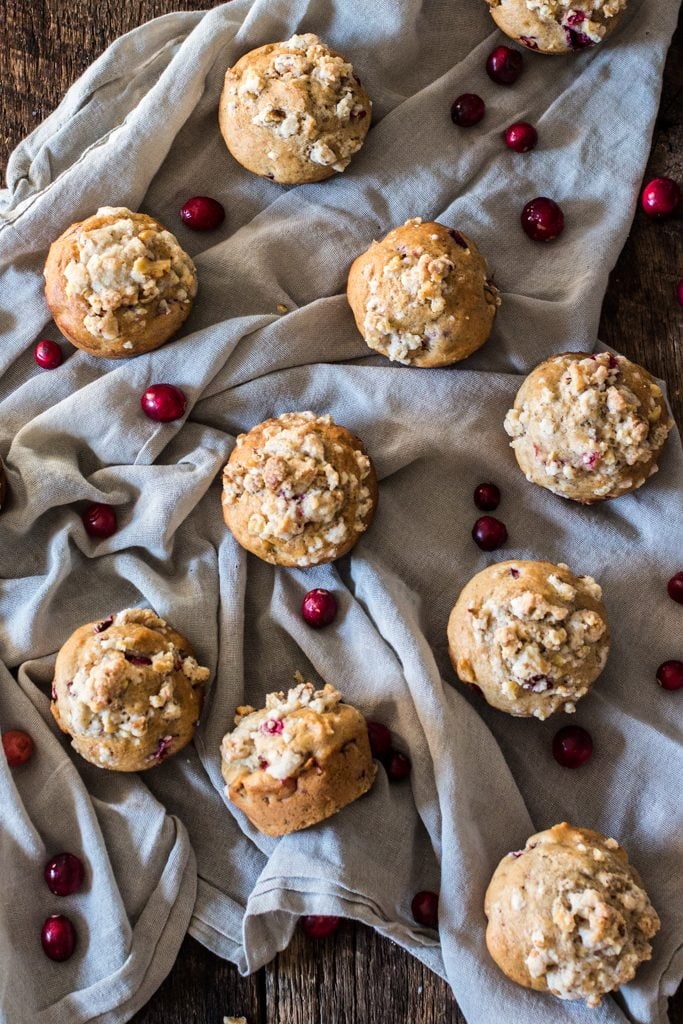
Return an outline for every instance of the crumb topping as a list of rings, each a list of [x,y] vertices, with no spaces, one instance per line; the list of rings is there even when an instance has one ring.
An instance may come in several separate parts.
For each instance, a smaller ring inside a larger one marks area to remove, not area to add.
[[[251,123],[268,130],[278,139],[289,139],[295,136],[301,143],[303,156],[314,163],[332,167],[336,171],[343,171],[362,144],[367,130],[368,104],[351,64],[333,53],[316,35],[308,33],[294,36],[272,48],[268,64],[258,70],[249,66],[242,72],[232,69],[236,80],[229,88],[229,108],[234,112],[239,105],[252,111]]]
[[[601,589],[592,577],[577,577],[575,586],[551,572],[546,579],[554,598],[548,599],[536,589],[523,589],[502,600],[499,592],[468,608],[475,637],[490,656],[492,663],[497,662],[504,680],[502,689],[506,696],[515,699],[523,693],[548,694],[548,707],[541,703],[532,713],[542,720],[560,706],[569,712],[574,711],[574,702],[587,692],[590,682],[584,680],[586,662],[592,660],[603,668],[608,655],[607,624],[596,611],[576,606],[586,594],[600,601]],[[559,564],[558,569],[567,569],[567,565]],[[523,570],[515,569],[518,578]]]
[[[107,737],[115,739],[144,738],[153,720],[172,723],[182,715],[182,709],[178,701],[178,680],[183,677],[194,687],[204,684],[210,675],[209,670],[199,665],[195,658],[177,647],[169,640],[170,626],[149,609],[127,609],[95,626],[92,636],[79,651],[78,669],[67,686],[68,700],[60,703],[60,714],[68,720],[72,733],[90,737]],[[136,649],[136,639],[126,627],[145,627],[144,650]]]
[[[224,737],[221,750],[228,785],[241,775],[261,770],[276,779],[283,780],[295,777],[314,760],[322,757],[321,751],[327,746],[334,731],[334,723],[329,718],[337,709],[341,701],[341,695],[330,683],[318,690],[298,672],[295,677],[298,684],[287,692],[275,692],[267,695],[265,708],[260,710],[247,706],[238,708],[235,718],[236,728]]]
[[[588,42],[599,43],[604,37],[607,30],[607,22],[625,9],[627,0],[525,0],[526,7],[543,21],[558,24],[569,33],[578,33],[586,38]]]
[[[174,235],[154,224],[150,225],[134,220],[127,209],[105,207],[97,210],[97,216],[118,216],[114,222],[96,228],[79,230],[74,238],[78,255],[64,267],[66,297],[81,296],[90,310],[83,320],[85,328],[94,336],[114,341],[137,323],[152,316],[168,314],[172,303],[189,304],[197,291],[196,271],[192,260],[181,248]]]
[[[508,412],[504,424],[513,448],[532,448],[535,460],[547,476],[556,480],[559,489],[563,481],[590,480],[596,497],[603,496],[616,489],[624,490],[632,486],[631,480],[616,480],[625,469],[650,461],[663,444],[671,427],[661,389],[656,383],[648,381],[639,368],[623,357],[601,353],[569,362],[554,388],[546,384],[539,395],[531,396]],[[631,380],[646,385],[648,394],[644,403],[625,382],[624,367],[630,366]]]
[[[366,482],[370,474],[370,460],[362,451],[330,442],[325,433],[333,423],[330,416],[317,417],[311,412],[285,414],[264,428],[262,446],[249,452],[252,465],[230,461],[224,470],[224,499],[228,505],[235,505],[246,496],[257,505],[248,522],[248,531],[262,540],[288,541],[300,536],[305,538],[307,555],[322,555],[328,548],[336,548],[348,538],[350,529],[359,534],[367,528],[366,518],[372,507],[372,494]],[[353,457],[353,471],[341,468],[341,457],[345,451]],[[241,447],[247,435],[239,435],[236,446]],[[349,509],[353,517],[347,522]]]

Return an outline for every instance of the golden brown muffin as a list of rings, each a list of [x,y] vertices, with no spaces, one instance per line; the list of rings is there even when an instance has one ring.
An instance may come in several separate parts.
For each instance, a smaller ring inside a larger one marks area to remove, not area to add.
[[[493,875],[485,897],[485,912],[488,919],[486,942],[492,958],[507,977],[522,986],[570,1000],[585,999],[590,1008],[599,1005],[603,996],[632,980],[639,964],[652,956],[650,941],[661,925],[638,874],[617,841],[592,830],[573,827],[564,822],[530,837],[524,849],[505,855]]]
[[[282,566],[303,568],[338,559],[348,552],[371,523],[378,499],[377,481],[372,464],[360,440],[343,427],[335,425],[330,416],[316,417],[313,412],[290,413],[265,421],[239,437],[224,471],[222,502],[225,522],[239,543],[261,559]]]
[[[347,295],[358,328],[369,347],[399,363],[423,367],[443,366],[464,359],[483,344],[489,336],[500,300],[498,291],[488,278],[486,264],[474,243],[459,232],[435,222],[424,222],[418,217],[391,231],[381,242],[375,242],[354,261],[349,273]]]
[[[622,356],[603,353],[588,356],[583,353],[567,353],[546,359],[530,373],[518,391],[513,409],[508,412],[504,424],[520,467],[528,479],[566,498],[586,504],[617,497],[641,486],[657,469],[657,462],[673,423],[660,387],[646,370]]]
[[[127,609],[100,622],[90,623],[77,629],[61,649],[56,660],[51,709],[58,726],[72,737],[72,746],[83,758],[100,767],[125,772],[146,770],[157,765],[183,748],[192,739],[202,708],[204,686],[209,676],[209,670],[197,664],[187,640],[149,609]]]
[[[190,257],[182,250],[175,237],[152,217],[123,208],[102,207],[92,216],[69,227],[51,246],[45,267],[46,299],[56,324],[67,339],[92,355],[105,358],[125,358],[135,356],[159,347],[177,332],[189,314],[197,291],[196,270]]]
[[[500,29],[512,39],[532,50],[547,54],[563,54],[584,49],[602,42],[616,27],[626,6],[627,0],[487,0],[492,17]]]
[[[342,56],[332,51],[314,34],[294,35],[285,42],[268,44],[246,54],[227,72],[219,106],[219,124],[227,147],[237,161],[248,170],[283,184],[297,184],[320,181],[344,170],[363,143],[371,122],[371,103],[352,67]]]
[[[559,709],[574,712],[576,701],[586,694],[605,665],[609,650],[609,629],[600,586],[589,576],[575,576],[565,564],[522,560],[497,563],[477,574],[463,589],[450,616],[447,629],[450,659],[458,676],[463,682],[477,685],[490,705],[517,717],[533,716],[542,720]]]
[[[224,737],[221,747],[222,774],[226,782],[226,795],[249,819],[259,831],[272,836],[280,836],[309,827],[329,817],[368,791],[373,783],[377,769],[372,759],[365,719],[358,710],[341,702],[341,694],[328,683],[319,691],[297,672],[297,685],[287,692],[267,694],[265,709],[257,710],[249,706],[237,708],[236,728]]]

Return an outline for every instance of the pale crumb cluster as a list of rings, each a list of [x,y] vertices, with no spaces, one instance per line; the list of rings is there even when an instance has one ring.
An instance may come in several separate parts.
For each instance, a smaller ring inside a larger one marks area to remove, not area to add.
[[[97,216],[116,216],[116,220],[97,228],[81,229],[75,235],[77,256],[69,261],[64,268],[66,298],[80,297],[86,302],[89,311],[82,321],[90,335],[109,341],[116,340],[135,324],[154,315],[165,315],[171,310],[171,302],[189,306],[197,291],[197,278],[193,262],[180,246],[174,235],[155,224],[147,224],[134,220],[126,208],[103,207],[97,211]],[[123,346],[133,348],[133,343],[129,341]]]
[[[607,22],[625,9],[627,0],[525,0],[526,7],[544,21],[558,24],[567,29],[573,29],[583,34],[594,43],[602,42],[607,30]]]

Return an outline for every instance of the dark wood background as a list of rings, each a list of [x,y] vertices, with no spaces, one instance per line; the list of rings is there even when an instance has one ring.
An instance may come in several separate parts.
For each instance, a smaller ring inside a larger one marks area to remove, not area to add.
[[[149,1004],[134,1017],[134,1024],[222,1024],[223,1015],[246,1015],[249,1024],[456,1024],[465,1024],[448,986],[411,957],[362,926],[346,921],[336,935],[320,944],[297,935],[289,948],[258,974],[242,979],[232,965],[220,960],[191,939],[186,938],[174,969]],[[3,170],[10,150],[57,105],[67,88],[115,37],[156,16],[176,10],[198,10],[219,5],[216,0],[39,0],[0,0],[0,164]],[[600,338],[667,381],[677,423],[683,423],[683,311],[676,301],[676,283],[683,275],[683,236],[680,217],[664,223],[651,222],[639,211],[628,240],[612,275],[603,306]],[[663,94],[646,176],[669,175],[683,183],[683,34],[680,23],[666,65]],[[671,1003],[671,1024],[683,1024],[683,988]],[[624,195],[617,199],[629,204],[632,197]]]

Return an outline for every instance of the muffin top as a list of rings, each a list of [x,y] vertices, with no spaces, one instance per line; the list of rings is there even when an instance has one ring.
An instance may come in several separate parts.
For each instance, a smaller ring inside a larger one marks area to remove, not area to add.
[[[227,72],[220,110],[221,128],[229,148],[238,161],[249,169],[283,183],[297,183],[320,180],[346,168],[352,157],[361,147],[370,124],[371,104],[350,63],[327,47],[315,34],[293,35],[288,41],[265,45],[246,54]]]
[[[520,984],[551,993],[563,999],[584,999],[591,1008],[599,1004],[603,995],[632,980],[638,964],[651,957],[650,940],[660,928],[660,922],[638,875],[617,841],[594,831],[562,823],[530,837],[523,849],[506,855],[496,869],[486,894],[485,909],[488,918],[487,945],[494,959],[507,975]]]
[[[383,240],[376,242],[354,262],[349,277],[348,296],[359,329],[369,347],[400,363],[421,366],[444,365],[466,357],[487,339],[500,299],[497,290],[487,275],[486,263],[473,242],[454,229],[416,217],[388,233]]]
[[[358,440],[344,428],[334,424],[330,416],[316,416],[313,412],[289,413],[266,421],[239,437],[224,472],[223,503],[226,521],[240,543],[264,559],[281,564],[305,566],[336,558],[350,547],[369,524],[374,510],[376,483],[370,460]]]
[[[581,50],[601,42],[615,27],[627,5],[627,0],[487,0],[495,20],[504,31],[530,49],[548,53],[564,53],[575,50]]]
[[[78,298],[84,302],[83,326],[94,337],[112,341],[129,332],[136,323],[169,312],[171,303],[189,305],[197,290],[196,272],[192,260],[182,249],[174,235],[151,218],[124,208],[102,207],[96,214],[80,224],[70,238],[71,254],[61,269],[65,280],[64,292],[67,299]],[[129,339],[123,346],[133,350],[135,344]]]
[[[568,353],[550,358],[535,368],[522,385],[504,423],[505,430],[513,438],[511,446],[528,478],[565,497],[588,502],[617,496],[640,485],[657,469],[656,460],[673,425],[661,388],[646,370],[623,357],[605,353],[587,356],[580,353]]]
[[[449,646],[454,666],[461,680],[478,685],[491,706],[520,717],[533,716],[542,720],[560,708],[570,713],[605,665],[609,649],[609,629],[600,586],[589,576],[575,576],[566,565],[532,561],[508,561],[490,566],[472,579],[463,590],[451,615],[448,628]]]

